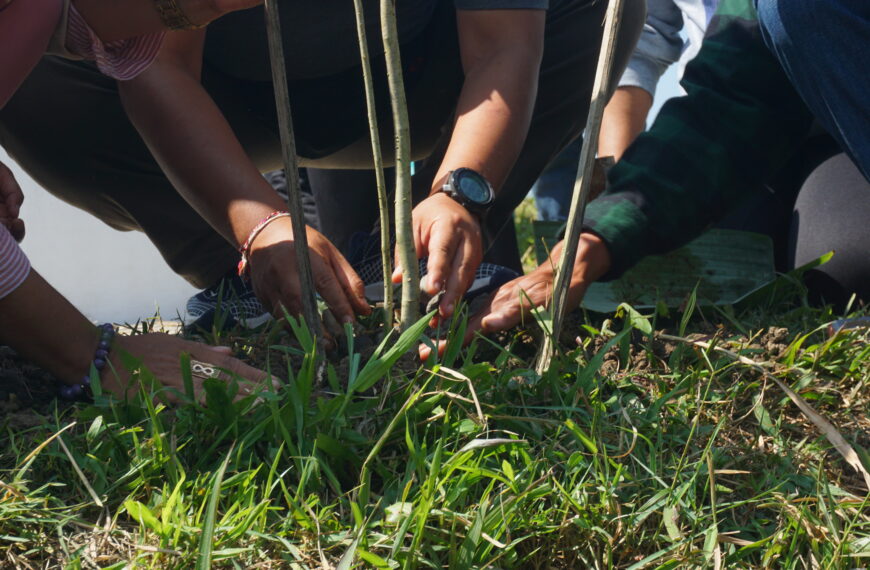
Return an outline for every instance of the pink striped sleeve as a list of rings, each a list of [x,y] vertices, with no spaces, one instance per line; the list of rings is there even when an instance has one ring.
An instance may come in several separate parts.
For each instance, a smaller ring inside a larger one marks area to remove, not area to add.
[[[69,6],[69,20],[66,43],[69,51],[85,59],[94,61],[101,72],[108,76],[121,81],[132,79],[145,70],[155,59],[161,46],[164,33],[149,34],[130,39],[103,43],[90,28],[82,16],[76,10],[72,2]]]
[[[0,299],[5,297],[21,285],[28,275],[30,271],[30,264],[27,258],[10,233],[5,226],[0,225]]]

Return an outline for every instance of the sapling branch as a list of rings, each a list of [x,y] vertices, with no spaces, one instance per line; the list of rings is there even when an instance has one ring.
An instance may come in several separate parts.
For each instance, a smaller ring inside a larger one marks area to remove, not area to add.
[[[384,286],[384,301],[385,325],[386,329],[392,328],[393,315],[392,256],[390,238],[390,214],[379,134],[376,106],[369,54],[365,23],[365,18],[362,0],[354,0],[354,7],[365,91],[373,160],[376,179],[380,221],[381,252]]]
[[[301,289],[302,312],[308,327],[316,337],[321,337],[322,328],[315,297],[315,290],[304,217],[301,199],[295,141],[286,72],[286,68],[279,13],[277,0],[265,0],[266,25],[270,54],[271,66],[284,165],[287,183],[288,199],[288,207],[293,229],[298,273]]]
[[[399,261],[403,270],[400,326],[404,331],[419,319],[420,289],[420,277],[414,242],[411,215],[412,209],[410,159],[410,145],[409,124],[399,47],[394,0],[381,0],[380,8],[381,32],[384,46],[395,137],[395,165],[396,175],[395,196],[396,238]]]
[[[590,107],[584,132],[584,139],[573,190],[573,196],[568,218],[561,258],[556,270],[552,308],[552,333],[546,336],[538,357],[536,371],[541,375],[549,368],[561,330],[565,314],[571,277],[573,273],[586,206],[592,186],[594,160],[603,113],[608,100],[608,86],[610,78],[617,34],[624,0],[610,0],[605,19],[600,54],[595,76]]]

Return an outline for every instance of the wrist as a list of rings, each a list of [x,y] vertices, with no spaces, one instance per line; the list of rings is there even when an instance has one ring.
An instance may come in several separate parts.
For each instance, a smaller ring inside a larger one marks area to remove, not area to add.
[[[580,283],[589,284],[598,280],[609,271],[611,264],[611,257],[608,247],[601,237],[593,233],[583,232],[580,237],[580,241],[575,260],[574,270],[572,276],[572,283]]]

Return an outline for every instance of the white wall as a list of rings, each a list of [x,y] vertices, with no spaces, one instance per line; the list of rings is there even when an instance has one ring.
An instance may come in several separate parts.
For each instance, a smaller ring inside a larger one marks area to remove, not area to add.
[[[173,319],[183,311],[186,299],[196,291],[168,268],[156,250],[142,233],[134,232],[117,232],[93,217],[55,198],[37,185],[0,149],[0,160],[11,168],[23,190],[25,198],[22,214],[27,230],[22,245],[34,268],[89,318],[96,321],[133,322],[140,318],[152,317],[158,310],[164,319]]]

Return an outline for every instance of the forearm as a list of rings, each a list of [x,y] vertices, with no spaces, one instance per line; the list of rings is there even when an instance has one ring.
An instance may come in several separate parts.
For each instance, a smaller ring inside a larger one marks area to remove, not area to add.
[[[134,80],[120,84],[121,96],[128,114],[164,171],[185,199],[220,233],[231,243],[237,246],[244,242],[252,228],[269,212],[286,208],[285,204],[264,179],[250,160],[218,108],[193,75],[178,66],[158,60],[151,68]]]
[[[653,98],[649,92],[639,87],[627,86],[617,88],[605,109],[602,121],[599,140],[598,157],[612,156],[617,161],[634,140],[645,128],[647,116],[652,105]]]
[[[489,14],[461,12],[458,21],[465,79],[457,106],[457,117],[450,142],[441,166],[433,182],[432,192],[439,190],[449,171],[461,167],[471,168],[483,174],[498,193],[518,157],[528,132],[536,96],[543,41],[544,12],[533,12],[522,14]],[[503,24],[508,37],[501,37],[487,27]]]
[[[70,384],[77,382],[88,372],[99,338],[98,328],[90,322],[36,272],[32,270],[20,286],[0,300],[0,344],[11,346],[20,354],[49,371],[59,379]]]

